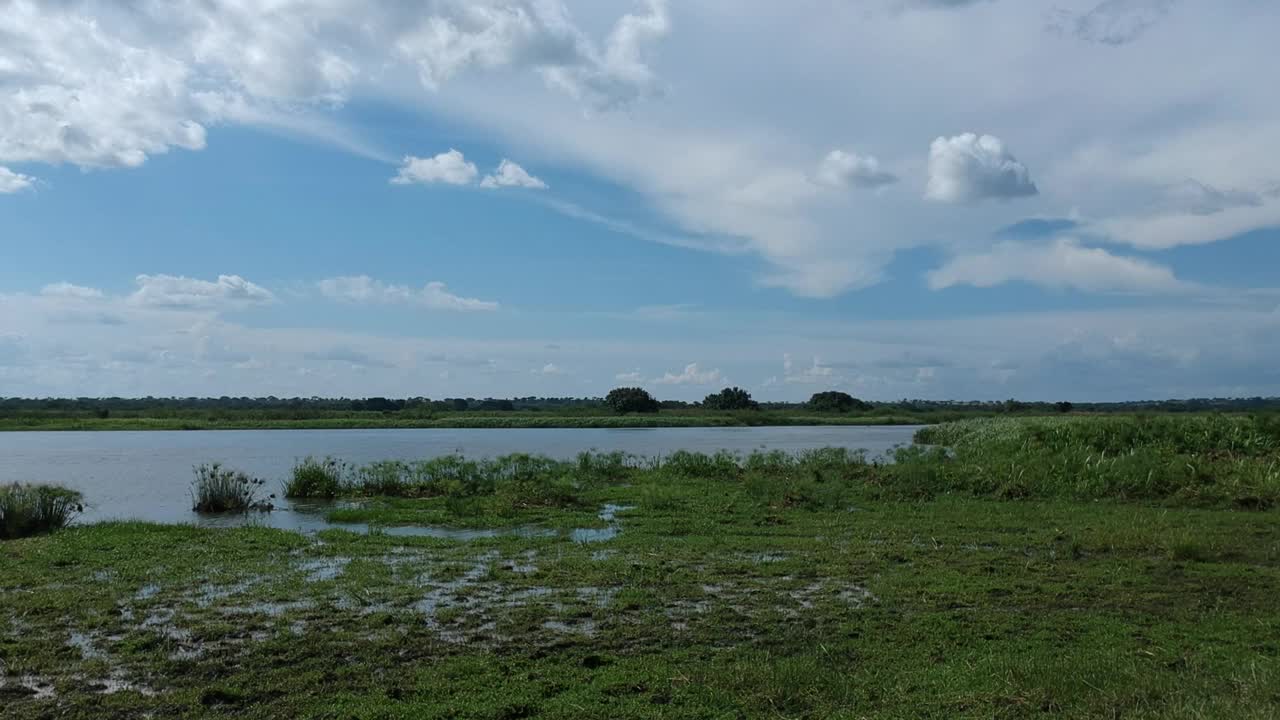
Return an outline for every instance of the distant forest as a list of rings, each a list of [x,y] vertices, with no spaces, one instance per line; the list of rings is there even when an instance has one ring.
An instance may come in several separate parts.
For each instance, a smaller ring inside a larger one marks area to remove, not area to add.
[[[408,417],[467,412],[519,412],[564,415],[591,415],[611,412],[603,398],[540,397],[492,398],[331,398],[225,397],[211,398],[186,397],[102,398],[0,398],[0,418],[43,416],[74,417],[180,417],[194,415],[231,415],[289,419],[322,418],[353,414],[395,414]],[[858,401],[855,408],[844,411],[851,414],[949,414],[978,415],[1014,413],[1094,412],[1247,412],[1280,410],[1280,398],[1209,398],[1097,403],[995,401],[900,400],[888,402]],[[759,411],[830,411],[812,402],[758,402]],[[662,411],[708,412],[702,403],[668,400],[659,402]]]

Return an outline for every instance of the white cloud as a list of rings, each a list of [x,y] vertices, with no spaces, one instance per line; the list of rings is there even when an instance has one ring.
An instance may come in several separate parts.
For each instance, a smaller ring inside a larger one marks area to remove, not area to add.
[[[898,178],[893,174],[882,169],[878,160],[873,156],[863,156],[837,149],[830,152],[820,164],[817,174],[818,182],[833,187],[845,187],[874,188],[897,182]]]
[[[644,378],[641,372],[637,370],[637,371],[615,374],[615,380],[619,382],[631,384],[639,384],[644,382]]]
[[[517,187],[536,189],[547,189],[547,184],[540,179],[529,174],[520,165],[504,158],[495,172],[485,177],[481,182],[481,186],[486,188]]]
[[[1186,189],[1183,195],[1171,194],[1161,204],[1166,207],[1148,213],[1124,214],[1095,221],[1088,226],[1090,230],[1112,241],[1150,250],[1161,250],[1180,246],[1212,243],[1256,229],[1280,225],[1280,196],[1242,191],[1219,191],[1205,186],[1206,190]]]
[[[553,363],[547,363],[540,368],[532,370],[533,374],[545,376],[555,376],[564,375],[565,373],[560,367]]]
[[[598,109],[607,110],[627,105],[641,98],[661,94],[662,88],[644,56],[646,46],[666,36],[671,30],[666,0],[643,0],[647,13],[639,15],[628,13],[621,17],[607,38],[602,51],[597,51],[585,42],[580,44],[581,57],[575,62],[546,65],[539,69],[549,84],[560,87],[576,97],[585,99]]]
[[[6,167],[0,165],[0,194],[6,194],[15,193],[25,189],[31,188],[35,181],[33,177],[14,172]]]
[[[52,297],[61,297],[83,299],[99,299],[104,297],[104,292],[95,288],[81,286],[66,282],[61,282],[45,285],[41,290],[41,295]]]
[[[1190,286],[1178,280],[1170,269],[1143,259],[1115,255],[1101,248],[1088,248],[1071,238],[1059,238],[1047,244],[1029,244],[1009,241],[1000,243],[987,252],[956,257],[927,275],[929,286],[936,290],[959,285],[991,287],[1019,280],[1054,289],[1066,288],[1094,292],[1118,292],[1159,293],[1186,291]]]
[[[462,153],[454,148],[433,157],[423,158],[412,156],[405,156],[397,175],[390,180],[391,183],[403,185],[418,183],[426,184],[433,183],[442,183],[454,185],[468,185],[474,182],[479,173],[475,165],[467,161]]]
[[[932,200],[951,203],[965,203],[991,199],[1008,199],[1039,194],[1038,190],[1031,178],[1028,169],[1011,154],[1000,139],[990,135],[979,136],[973,133],[966,133],[953,137],[939,137],[931,144],[929,160],[929,175],[926,197]]]
[[[418,290],[407,286],[382,283],[366,275],[329,278],[322,280],[317,284],[324,297],[348,302],[359,303],[404,304],[435,310],[474,311],[492,311],[499,309],[499,303],[463,297],[450,293],[444,283],[437,281],[429,282]]]
[[[728,382],[719,369],[705,370],[701,369],[698,363],[691,363],[685,366],[683,372],[676,374],[669,372],[660,377],[652,379],[653,383],[665,385],[707,385],[715,383]]]
[[[843,378],[836,378],[832,367],[825,366],[817,356],[813,357],[811,366],[799,370],[795,370],[791,354],[787,352],[784,356],[784,382],[790,384],[819,384],[831,386],[843,384]]]
[[[170,3],[62,2],[11,0],[0,17],[0,76],[11,91],[0,95],[0,162],[70,163],[84,167],[133,167],[171,148],[204,149],[207,126],[227,121],[256,123],[318,111],[346,101],[357,89],[380,91],[416,70],[419,91],[434,90],[467,70],[521,70],[540,73],[545,81],[599,108],[618,107],[655,92],[658,85],[642,51],[669,31],[664,1],[648,0],[645,14],[622,15],[603,43],[594,42],[575,24],[561,0],[430,0],[419,3],[370,4],[354,0],[243,2],[236,0],[183,1]]]
[[[229,308],[268,304],[275,301],[274,295],[268,290],[237,275],[219,275],[216,281],[206,281],[182,276],[141,274],[136,277],[137,289],[129,298],[130,302],[137,305],[164,308],[210,309]]]

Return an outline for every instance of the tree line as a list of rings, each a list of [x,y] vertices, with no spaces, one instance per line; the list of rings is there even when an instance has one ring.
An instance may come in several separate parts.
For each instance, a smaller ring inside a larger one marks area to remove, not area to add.
[[[785,411],[933,415],[938,416],[1012,413],[1123,412],[1199,412],[1210,411],[1243,412],[1280,410],[1280,398],[1211,398],[1107,403],[1031,402],[1013,399],[998,401],[901,400],[884,402],[860,399],[838,390],[817,391],[805,402],[759,402],[741,387],[728,387],[708,395],[700,402],[660,400],[641,387],[619,387],[602,397],[429,398],[425,397],[390,398],[256,397],[158,397],[0,398],[0,417],[37,416],[110,417],[178,417],[194,414],[273,418],[317,418],[363,413],[419,415],[467,412],[544,412],[564,415],[602,413],[650,413],[662,411]]]

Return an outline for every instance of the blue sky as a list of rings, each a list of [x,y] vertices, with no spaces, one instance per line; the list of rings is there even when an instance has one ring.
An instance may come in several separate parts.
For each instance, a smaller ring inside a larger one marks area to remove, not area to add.
[[[1280,8],[1254,0],[1201,4],[1171,0],[883,0],[762,4],[715,1],[427,0],[356,13],[354,0],[140,4],[0,2],[0,395],[336,395],[449,396],[602,395],[617,384],[641,384],[664,398],[693,399],[732,383],[764,399],[798,399],[837,388],[865,398],[1100,399],[1280,394],[1280,170],[1280,98],[1252,79],[1275,59],[1270,36]]]

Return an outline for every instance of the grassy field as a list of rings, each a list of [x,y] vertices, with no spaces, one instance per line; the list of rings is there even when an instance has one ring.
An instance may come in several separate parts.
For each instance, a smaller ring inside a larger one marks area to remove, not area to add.
[[[359,502],[333,514],[384,528],[367,534],[331,530],[312,536],[261,528],[218,530],[142,524],[99,524],[0,544],[0,714],[6,717],[669,718],[1272,718],[1280,716],[1280,496],[1275,427],[1249,418],[1156,419],[971,421],[927,429],[923,438],[950,448],[904,450],[895,465],[878,465],[840,451],[740,457],[675,454],[659,462],[600,455],[565,464],[517,456],[481,464],[460,459],[349,470],[340,487]],[[397,528],[428,523],[494,530],[465,541],[400,535]]]
[[[590,414],[557,415],[543,412],[510,412],[506,413],[464,412],[419,417],[366,413],[343,416],[304,419],[272,419],[245,416],[123,417],[98,418],[88,417],[30,416],[0,418],[0,431],[169,430],[438,428],[631,428],[843,425],[906,425],[928,423],[928,418],[906,415],[852,415],[832,413],[787,413],[758,412],[668,412],[630,415]]]

